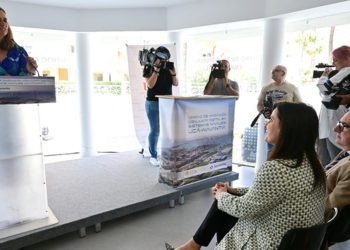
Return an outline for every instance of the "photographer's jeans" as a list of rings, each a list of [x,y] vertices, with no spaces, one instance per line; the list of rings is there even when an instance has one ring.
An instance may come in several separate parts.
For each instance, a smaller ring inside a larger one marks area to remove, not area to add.
[[[149,147],[149,151],[152,157],[157,159],[157,147],[160,130],[159,117],[159,103],[156,101],[152,101],[146,100],[145,107],[148,119],[149,120],[150,130],[148,137]]]

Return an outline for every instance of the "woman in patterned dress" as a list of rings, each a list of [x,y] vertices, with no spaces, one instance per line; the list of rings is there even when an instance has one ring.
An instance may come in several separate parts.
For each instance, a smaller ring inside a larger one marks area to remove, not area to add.
[[[13,36],[12,31],[9,25],[5,10],[0,7],[0,76],[6,75],[19,76],[31,75],[35,74],[37,66],[36,62],[33,58],[29,57],[25,49],[18,45],[14,40]]]
[[[266,125],[266,141],[274,145],[268,160],[260,167],[250,188],[233,188],[223,183],[218,183],[212,190],[215,200],[205,219],[192,239],[175,249],[180,250],[197,250],[208,245],[216,233],[219,241],[216,250],[231,249],[249,249],[253,250],[260,249],[277,249],[284,234],[290,229],[308,227],[324,222],[325,202],[326,195],[325,184],[326,176],[315,151],[315,145],[318,134],[318,118],[314,109],[303,103],[290,103],[284,102],[276,105],[272,113],[271,118]],[[173,249],[168,245],[167,249]]]

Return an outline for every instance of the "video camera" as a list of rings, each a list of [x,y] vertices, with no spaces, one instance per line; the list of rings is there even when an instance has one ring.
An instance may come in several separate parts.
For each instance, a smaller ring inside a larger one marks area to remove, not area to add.
[[[139,61],[142,66],[151,65],[149,66],[154,66],[155,61],[158,59],[168,60],[170,57],[170,55],[169,54],[158,51],[152,47],[149,50],[144,48],[144,49],[139,51]],[[165,62],[163,61],[160,66],[160,68],[167,69],[173,69],[174,65],[174,63],[172,62]]]
[[[170,62],[166,61],[165,62],[161,62],[160,67],[158,68],[163,69],[172,69],[170,70],[174,69],[174,62]]]
[[[317,69],[326,68],[331,68],[335,67],[334,65],[330,65],[325,63],[320,63],[315,66]],[[323,71],[321,70],[315,70],[314,69],[312,78],[320,78],[324,72],[324,69]],[[335,75],[334,73],[333,75]]]
[[[349,69],[339,71],[335,70],[330,72],[329,77],[330,78],[323,83],[318,83],[317,86],[319,88],[322,98],[322,102],[328,110],[329,109],[338,109],[341,99],[342,98],[335,96],[338,95],[345,95],[350,94],[350,68],[347,68]]]
[[[152,48],[148,49],[150,50],[144,48],[144,49],[139,51],[139,61],[142,66],[150,65],[153,66],[155,61],[156,61],[157,57],[156,53],[156,49]]]
[[[267,95],[263,101],[264,108],[263,106],[263,108],[259,113],[253,120],[250,126],[253,128],[261,114],[262,114],[266,117],[264,118],[270,119],[271,114],[273,110],[273,106],[274,104],[272,98],[272,96],[268,95]]]
[[[211,68],[211,76],[215,78],[225,78],[225,72],[224,65],[220,60],[218,61],[216,62],[218,63],[214,63]]]

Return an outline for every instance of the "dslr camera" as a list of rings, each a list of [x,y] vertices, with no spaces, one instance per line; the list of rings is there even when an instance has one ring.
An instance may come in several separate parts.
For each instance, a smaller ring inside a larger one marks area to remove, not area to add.
[[[263,103],[264,107],[263,108],[256,117],[252,121],[250,126],[253,128],[261,114],[263,114],[265,118],[270,119],[271,115],[271,114],[273,110],[274,105],[273,100],[271,95],[266,95],[264,101],[263,99]]]
[[[345,95],[350,94],[350,69],[346,69],[348,70],[343,70],[339,72],[337,70],[331,71],[329,75],[329,79],[322,83],[318,83],[317,86],[318,87],[322,97],[322,102],[328,110],[329,109],[338,109],[341,99],[342,98],[335,96],[338,95]]]
[[[211,76],[215,78],[225,78],[225,71],[223,63],[219,60],[218,59],[217,63],[214,63],[211,67]]]
[[[272,96],[268,95],[267,95],[263,102],[264,107],[262,111],[260,111],[264,114],[269,114],[269,117],[265,117],[269,119],[270,119],[271,114],[273,110],[273,106],[274,104],[272,98]]]

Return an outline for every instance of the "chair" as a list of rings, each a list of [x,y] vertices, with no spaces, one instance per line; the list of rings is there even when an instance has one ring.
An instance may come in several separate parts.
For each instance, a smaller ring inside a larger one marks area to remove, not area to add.
[[[325,239],[328,243],[328,245],[332,245],[332,244],[345,241],[350,239],[350,205],[349,205],[339,209],[337,217],[330,223],[329,224],[326,232]]]
[[[326,223],[321,224],[306,228],[300,228],[292,229],[287,232],[282,239],[280,244],[278,250],[319,250],[322,248],[324,239],[329,223],[333,221],[336,217],[338,213],[337,208],[334,208],[334,212],[332,218]]]

